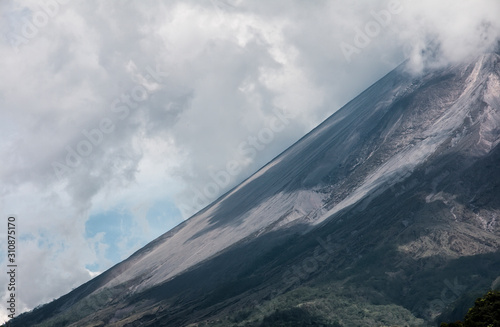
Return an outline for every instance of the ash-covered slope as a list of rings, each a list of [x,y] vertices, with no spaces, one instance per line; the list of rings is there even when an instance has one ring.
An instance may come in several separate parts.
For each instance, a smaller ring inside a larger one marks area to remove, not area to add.
[[[319,325],[339,325],[426,324],[462,298],[465,304],[474,287],[485,288],[498,274],[500,191],[500,75],[500,56],[489,53],[471,62],[429,72],[417,78],[406,73],[404,64],[381,79],[248,179],[197,214],[137,252],[128,259],[58,300],[13,321],[13,326],[137,326],[181,326],[208,320],[214,325],[266,326],[266,321],[284,320],[301,313]],[[462,272],[466,274],[453,291],[454,299],[439,294],[451,279],[460,277]],[[360,315],[345,309],[363,305],[364,318],[354,318]],[[306,298],[299,292],[307,287]],[[376,310],[387,313],[377,317]],[[336,308],[337,300],[345,304]]]

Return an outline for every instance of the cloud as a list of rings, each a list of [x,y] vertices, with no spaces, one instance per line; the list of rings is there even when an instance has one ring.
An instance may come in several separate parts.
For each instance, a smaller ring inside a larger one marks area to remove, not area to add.
[[[500,3],[496,1],[486,1],[479,4],[467,1],[454,1],[446,0],[431,5],[428,1],[404,3],[405,9],[399,17],[397,23],[401,31],[397,36],[408,45],[410,61],[414,70],[419,71],[430,65],[434,66],[445,65],[451,62],[459,62],[482,53],[493,51],[500,37],[500,24],[497,18],[500,8]]]
[[[115,3],[111,1],[4,1],[0,3],[2,39],[0,43],[0,138],[0,187],[2,216],[15,212],[19,217],[21,282],[19,310],[25,310],[63,294],[132,252],[156,235],[158,228],[168,229],[185,215],[201,208],[194,202],[196,194],[216,182],[213,177],[237,164],[238,169],[206,199],[212,200],[249,175],[409,56],[413,72],[466,59],[491,49],[499,39],[499,3],[494,0],[476,2],[443,0],[438,3],[428,0],[417,2],[371,1],[322,1],[318,2],[288,1],[259,2],[228,0]],[[112,238],[112,226],[122,214],[129,218],[119,238]],[[348,57],[342,45],[352,46]],[[279,121],[283,128],[271,128]],[[1,286],[6,277],[0,276]]]

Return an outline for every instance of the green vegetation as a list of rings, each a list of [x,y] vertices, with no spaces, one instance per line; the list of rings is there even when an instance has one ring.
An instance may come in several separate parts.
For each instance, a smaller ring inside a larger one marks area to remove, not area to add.
[[[64,311],[41,323],[36,325],[38,327],[64,327],[69,325],[76,321],[93,315],[112,301],[123,291],[118,288],[113,289],[105,289],[98,293],[90,295]]]
[[[329,327],[344,327],[337,322],[329,322],[325,319],[313,315],[305,309],[299,307],[295,307],[285,310],[278,310],[263,319],[263,320],[259,327],[285,327],[289,326],[304,327],[314,326]]]
[[[479,298],[475,301],[475,305],[471,308],[469,310],[465,317],[464,322],[459,321],[451,323],[441,323],[441,327],[496,327],[500,326],[500,291],[490,291],[481,298]]]
[[[255,304],[251,307],[244,307],[239,311],[235,311],[220,319],[200,322],[190,325],[190,327],[254,327],[285,326],[345,327],[350,326],[421,326],[425,325],[423,320],[415,317],[408,309],[392,304],[373,304],[368,300],[353,293],[353,289],[343,289],[341,285],[324,285],[311,287],[303,286],[283,294],[272,296],[266,300]]]

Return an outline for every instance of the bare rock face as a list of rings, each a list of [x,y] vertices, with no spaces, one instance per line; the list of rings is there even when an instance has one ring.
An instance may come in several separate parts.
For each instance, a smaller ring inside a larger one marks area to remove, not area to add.
[[[308,320],[309,326],[422,326],[461,316],[474,297],[498,282],[500,257],[500,55],[485,54],[473,61],[413,76],[405,72],[405,63],[389,73],[248,179],[197,214],[152,242],[123,262],[59,299],[12,321],[12,326],[271,326],[284,326]]]

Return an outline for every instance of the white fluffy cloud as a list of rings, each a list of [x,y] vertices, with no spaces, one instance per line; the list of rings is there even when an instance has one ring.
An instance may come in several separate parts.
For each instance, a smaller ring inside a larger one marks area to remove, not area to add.
[[[114,263],[106,254],[112,247],[120,259],[159,233],[153,221],[165,221],[167,227],[215,198],[253,172],[407,57],[415,74],[432,65],[441,65],[493,49],[500,36],[500,4],[497,0],[473,1],[335,1],[325,2],[291,1],[254,2],[241,0],[120,2],[35,0],[1,2],[0,81],[0,205],[2,218],[15,212],[19,222],[19,279],[18,310],[23,311],[61,295],[92,277],[88,265],[104,269]],[[106,217],[124,209],[132,219],[115,246],[101,233],[87,234],[92,217]],[[178,211],[168,209],[164,215],[154,214],[150,207],[161,202],[176,203]],[[0,254],[1,265],[6,266],[6,254]],[[7,294],[5,288],[0,290],[3,304]],[[5,285],[7,276],[1,275],[0,285]],[[0,239],[4,245],[6,238],[3,230]]]

